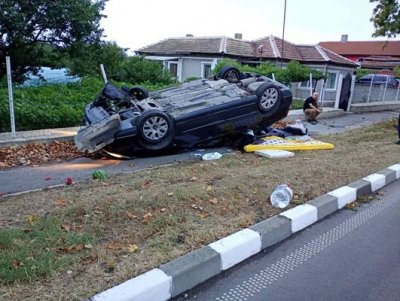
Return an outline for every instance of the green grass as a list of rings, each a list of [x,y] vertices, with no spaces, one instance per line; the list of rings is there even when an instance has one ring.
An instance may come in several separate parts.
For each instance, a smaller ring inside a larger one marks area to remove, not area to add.
[[[93,241],[88,234],[71,231],[68,232],[61,228],[62,222],[58,218],[54,217],[49,218],[39,218],[34,225],[27,224],[26,227],[17,227],[2,229],[0,231],[0,284],[9,284],[15,282],[30,282],[37,279],[51,275],[57,270],[68,265],[81,256],[85,255],[87,252],[83,246]]]
[[[290,109],[293,110],[301,109],[303,108],[304,100],[300,99],[294,98],[291,105]]]

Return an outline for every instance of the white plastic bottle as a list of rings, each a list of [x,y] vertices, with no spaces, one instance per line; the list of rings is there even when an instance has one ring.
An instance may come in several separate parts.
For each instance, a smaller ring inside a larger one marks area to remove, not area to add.
[[[271,204],[275,207],[282,209],[286,207],[289,203],[291,200],[293,196],[293,191],[289,186],[285,184],[281,184],[276,187],[276,188],[272,193],[270,197]]]

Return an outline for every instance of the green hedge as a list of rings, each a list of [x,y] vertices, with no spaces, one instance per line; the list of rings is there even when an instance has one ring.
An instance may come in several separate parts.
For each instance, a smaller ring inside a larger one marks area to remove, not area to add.
[[[81,124],[83,119],[83,111],[85,106],[94,99],[104,86],[103,81],[99,78],[90,77],[82,79],[80,83],[73,83],[52,85],[48,85],[37,87],[24,87],[14,88],[14,108],[15,122],[17,131],[53,128],[59,128],[77,126]],[[6,132],[10,131],[10,121],[8,96],[8,92],[6,88],[0,86],[0,132]],[[150,90],[155,90],[165,87],[165,85],[145,82],[140,84]],[[124,85],[130,87],[134,84],[112,82],[118,87]]]

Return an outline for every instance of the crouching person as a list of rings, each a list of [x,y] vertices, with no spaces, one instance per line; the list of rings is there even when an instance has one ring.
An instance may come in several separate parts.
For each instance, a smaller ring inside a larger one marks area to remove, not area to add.
[[[316,91],[311,96],[306,99],[303,106],[303,110],[307,117],[307,121],[312,124],[315,124],[319,122],[316,119],[318,115],[322,112],[322,108],[319,106],[318,99],[319,95]]]

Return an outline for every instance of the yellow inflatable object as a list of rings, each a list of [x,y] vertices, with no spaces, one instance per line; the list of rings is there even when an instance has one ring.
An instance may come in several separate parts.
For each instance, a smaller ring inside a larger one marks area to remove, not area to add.
[[[269,137],[262,138],[263,142],[259,144],[254,144],[246,145],[243,149],[247,152],[253,152],[259,150],[324,150],[333,149],[334,145],[330,143],[327,143],[312,139],[306,141],[298,140],[291,140],[282,138],[280,137],[273,136]]]

